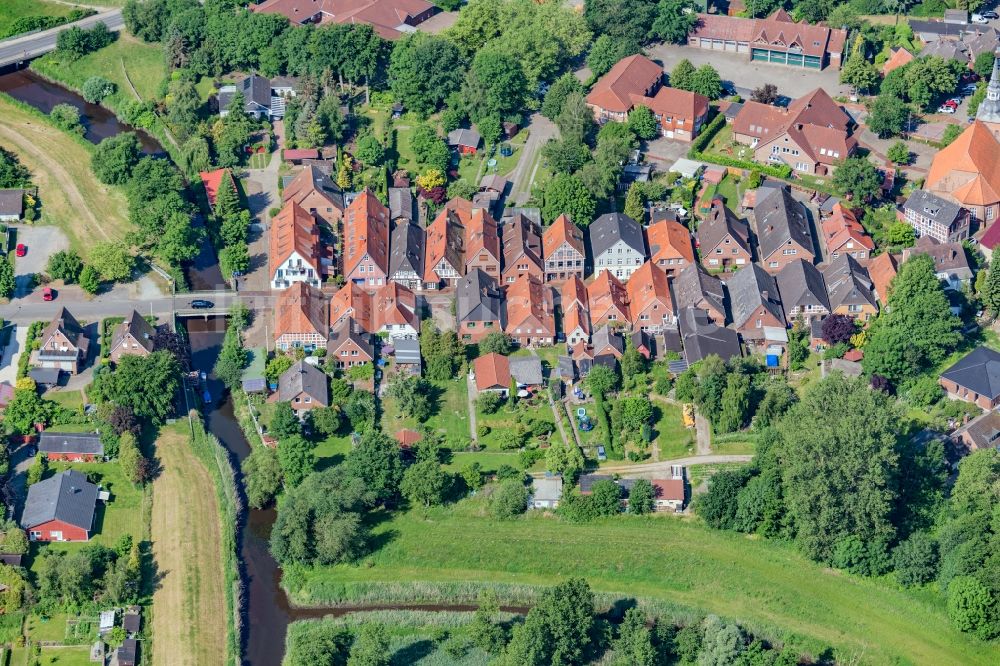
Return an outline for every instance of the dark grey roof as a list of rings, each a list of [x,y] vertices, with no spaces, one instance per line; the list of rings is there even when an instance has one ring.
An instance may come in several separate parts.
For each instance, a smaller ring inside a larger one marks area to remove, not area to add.
[[[60,376],[60,370],[57,368],[37,368],[32,368],[27,375],[38,384],[41,385],[53,385],[57,384]]]
[[[980,395],[987,396],[992,400],[1000,397],[1000,353],[984,346],[979,346],[942,373],[940,376]]]
[[[991,410],[973,420],[956,431],[953,435],[958,436],[964,433],[968,435],[978,448],[996,448],[1000,442],[1000,411]]]
[[[458,281],[456,292],[456,317],[459,322],[473,321],[477,322],[488,321],[499,321],[502,329],[506,325],[505,304],[502,294],[495,279],[490,276],[480,269],[476,268]]]
[[[993,52],[1000,48],[1000,33],[995,28],[983,26],[978,26],[982,30],[966,32],[961,39],[967,46],[972,57],[984,52]]]
[[[830,303],[827,291],[827,286],[822,273],[812,264],[800,258],[784,266],[776,277],[776,281],[782,305],[785,310],[790,310],[797,306],[801,307],[821,305],[830,311]]]
[[[598,354],[592,361],[593,366],[601,365],[606,367],[613,371],[617,371],[618,367],[618,360],[616,356],[612,354]]]
[[[941,36],[953,36],[957,37],[961,36],[968,26],[960,24],[945,23],[941,21],[919,20],[910,18],[908,22],[913,32],[916,33],[935,34]]]
[[[463,146],[477,148],[481,142],[481,135],[475,129],[467,128],[459,128],[448,133],[447,138],[448,146]]]
[[[752,264],[737,271],[735,275],[727,282],[729,293],[733,324],[738,328],[747,322],[760,305],[764,305],[770,313],[780,321],[784,322],[784,316],[776,280],[757,264]]]
[[[320,370],[302,360],[297,362],[280,376],[278,392],[279,400],[284,401],[290,400],[300,393],[305,393],[322,406],[327,406],[329,402],[328,395],[328,377]]]
[[[486,174],[481,180],[479,186],[481,190],[491,190],[497,193],[501,194],[505,191],[509,181],[504,177],[497,174]]]
[[[913,211],[922,216],[947,226],[951,225],[961,213],[961,206],[924,190],[914,190],[902,206],[904,211]]]
[[[402,364],[415,364],[419,365],[421,361],[419,341],[415,339],[410,339],[402,338],[393,341],[394,353],[395,362]]]
[[[625,347],[625,342],[623,336],[618,331],[613,329],[609,325],[605,325],[593,332],[591,346],[596,351],[601,350],[607,347],[611,347],[617,350],[619,354],[624,353]]]
[[[642,256],[646,256],[645,245],[641,226],[633,219],[622,213],[610,213],[599,216],[588,228],[591,243],[592,255],[595,259],[621,240]]]
[[[841,199],[835,196],[821,195],[825,197],[819,207],[820,213],[832,213],[834,207],[837,203],[841,203]]]
[[[542,265],[542,232],[541,227],[522,214],[517,214],[502,225],[502,250],[504,271],[519,261],[522,256],[541,269]]]
[[[579,480],[581,492],[586,493],[591,492],[594,484],[603,481],[613,481],[613,477],[609,475],[591,474],[582,474]]]
[[[720,279],[709,274],[699,264],[692,264],[682,269],[672,283],[674,302],[678,309],[691,306],[699,306],[702,300],[706,301],[724,315],[726,314],[725,297],[724,287]]]
[[[680,331],[673,329],[668,329],[663,331],[662,336],[663,337],[664,351],[669,351],[680,352],[683,348],[681,340]]]
[[[858,263],[856,259],[847,254],[844,254],[833,260],[823,273],[829,297],[829,306],[834,310],[843,305],[862,305],[869,304],[875,306],[877,302],[873,290],[873,285],[867,270]]]
[[[42,333],[41,338],[43,345],[53,333],[58,329],[69,341],[73,345],[83,353],[86,354],[90,341],[83,328],[71,313],[64,306]]]
[[[152,352],[154,348],[153,339],[155,332],[154,328],[137,311],[133,310],[129,317],[115,328],[111,350],[113,350],[119,346],[127,335],[131,335],[147,352]]]
[[[793,198],[786,187],[758,190],[758,199],[754,208],[760,253],[760,260],[764,261],[790,241],[794,241],[810,252],[815,251],[805,206]]]
[[[709,252],[718,246],[727,235],[731,235],[737,244],[749,253],[750,249],[748,224],[737,216],[717,198],[712,203],[711,209],[706,219],[698,226],[696,235],[699,246],[703,252]]]
[[[415,221],[414,208],[414,200],[411,189],[407,187],[403,188],[389,187],[388,193],[390,216],[391,220],[397,220],[403,218],[409,221]]]
[[[71,468],[30,486],[21,520],[21,526],[27,530],[53,520],[58,520],[88,531],[92,528],[98,493],[97,486],[89,482],[83,474]]]
[[[725,360],[743,355],[736,330],[718,326],[709,317],[706,311],[695,308],[688,307],[680,310],[678,314],[678,321],[683,342],[685,359],[688,364],[692,364],[708,356],[714,354]]]
[[[537,225],[542,226],[541,209],[533,207],[512,207],[506,206],[502,215],[502,221],[505,225],[511,219],[517,215],[523,215]]]
[[[128,634],[138,633],[141,628],[141,608],[138,606],[130,606],[124,614],[123,617],[123,627]]]
[[[136,663],[137,655],[137,648],[138,644],[135,638],[127,638],[119,648],[117,648],[116,654],[117,660],[120,666],[133,665]]]
[[[425,231],[417,225],[409,222],[399,221],[391,233],[389,263],[389,277],[391,278],[402,272],[413,272],[421,279],[424,274],[424,261]]]
[[[342,190],[331,177],[330,172],[319,166],[314,164],[310,164],[305,167],[310,173],[310,177],[313,183],[314,189],[325,196],[332,202],[334,206],[340,210],[344,210],[346,206],[344,194]]]
[[[903,256],[904,262],[914,255],[921,254],[927,254],[932,258],[936,273],[948,272],[963,280],[971,278],[973,273],[967,256],[962,244],[953,242],[947,243],[941,243],[929,236],[919,237],[914,247],[905,249]]]
[[[575,364],[572,358],[568,356],[562,355],[557,358],[557,366],[555,370],[556,376],[568,381],[575,381],[577,378],[577,373]]]
[[[636,330],[631,334],[630,339],[634,346],[638,349],[645,346],[649,351],[651,356],[656,356],[656,350],[655,348],[656,342],[654,337],[645,331],[641,330]]]
[[[950,40],[939,40],[933,41],[924,46],[919,55],[922,57],[936,56],[946,60],[955,60],[963,63],[967,63],[969,59],[969,54],[967,45],[961,41],[948,39]]]
[[[520,356],[508,358],[510,373],[518,384],[533,386],[542,384],[544,380],[541,361],[540,357],[534,356]]]
[[[725,117],[728,119],[735,119],[735,118],[743,108],[743,103],[737,102],[729,103],[724,112]]]
[[[105,451],[99,433],[64,433],[45,431],[39,436],[38,451],[49,453],[71,453],[102,456]]]
[[[331,332],[330,339],[326,348],[331,352],[337,349],[349,339],[352,341],[370,357],[374,360],[375,350],[372,338],[367,332],[362,329],[360,325],[353,317],[349,317],[346,321]]]
[[[271,84],[269,79],[256,74],[252,74],[241,82],[240,86],[246,101],[249,111],[251,103],[257,104],[266,109],[270,109],[271,103]]]
[[[23,211],[23,189],[0,189],[0,215],[8,216],[15,215],[19,217]]]

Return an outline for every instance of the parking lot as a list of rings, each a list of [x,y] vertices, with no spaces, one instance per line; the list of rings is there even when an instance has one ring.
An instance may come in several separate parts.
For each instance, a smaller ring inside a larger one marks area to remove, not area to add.
[[[59,228],[52,226],[39,226],[17,225],[10,227],[16,229],[16,243],[25,245],[27,250],[26,256],[15,259],[16,290],[15,297],[21,297],[30,292],[33,284],[33,274],[45,271],[50,256],[58,251],[70,249],[69,241]]]

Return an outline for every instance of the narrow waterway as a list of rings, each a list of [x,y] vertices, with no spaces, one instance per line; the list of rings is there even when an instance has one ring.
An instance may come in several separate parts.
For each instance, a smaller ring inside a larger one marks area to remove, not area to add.
[[[48,81],[29,70],[23,69],[0,75],[0,91],[47,114],[58,104],[69,104],[80,110],[82,123],[85,129],[84,137],[89,141],[96,144],[105,139],[123,132],[135,132],[145,153],[150,154],[163,154],[163,148],[153,137],[143,130],[134,128],[121,122],[111,111],[99,105],[90,103],[77,94],[61,86]]]

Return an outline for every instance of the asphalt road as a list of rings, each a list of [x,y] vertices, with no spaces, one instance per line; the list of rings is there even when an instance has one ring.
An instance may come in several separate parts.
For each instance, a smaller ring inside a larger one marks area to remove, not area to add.
[[[75,26],[85,29],[91,28],[99,22],[103,22],[111,31],[117,31],[123,28],[124,23],[120,9],[111,9],[72,23],[48,30],[12,38],[0,42],[0,68],[42,55],[55,49],[58,35],[61,31],[71,26]]]

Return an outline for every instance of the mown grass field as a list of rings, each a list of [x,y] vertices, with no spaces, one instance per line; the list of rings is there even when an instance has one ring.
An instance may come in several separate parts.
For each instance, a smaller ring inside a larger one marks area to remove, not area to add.
[[[693,428],[686,428],[683,423],[681,405],[658,400],[653,403],[655,421],[653,427],[655,442],[659,449],[659,459],[671,459],[693,454],[695,447],[695,432]]]
[[[40,120],[40,116],[23,109],[6,97],[0,96],[0,144],[14,152],[31,173],[42,203],[42,224],[54,224],[66,233],[72,247],[86,259],[88,249],[94,242],[121,238],[133,228],[128,219],[127,205],[123,194],[114,188],[99,183],[90,170],[91,149],[82,140],[78,142],[64,132]]]
[[[113,110],[121,100],[134,100],[135,96],[128,84],[125,71],[141,97],[145,100],[152,99],[166,72],[163,47],[158,44],[147,44],[123,32],[113,44],[73,61],[62,59],[58,52],[53,52],[33,62],[30,67],[45,76],[63,83],[78,91],[89,77],[98,75],[116,83],[116,92],[102,103]]]
[[[468,415],[466,378],[462,376],[457,379],[441,382],[430,382],[434,388],[436,408],[435,413],[426,421],[426,425],[433,429],[443,431],[447,441],[470,438]],[[391,436],[403,428],[416,430],[420,424],[415,419],[401,414],[395,401],[390,399],[382,399],[383,414],[382,421],[384,430]]]
[[[91,541],[112,547],[123,534],[131,534],[135,540],[141,539],[143,534],[143,510],[144,494],[142,489],[130,483],[125,477],[117,463],[51,463],[49,476],[66,469],[73,469],[85,474],[103,489],[111,491],[111,499],[106,503],[98,503],[93,534]],[[80,548],[82,544],[48,544],[41,547],[50,548],[55,547]]]
[[[71,647],[46,647],[42,649],[41,653],[38,657],[32,658],[31,651],[25,648],[12,649],[9,666],[27,666],[32,663],[41,666],[91,666],[93,662],[89,661],[89,646],[75,646]]]
[[[163,470],[153,483],[152,537],[154,558],[160,578],[153,596],[153,642],[151,663],[184,666],[226,663],[226,613],[218,505],[215,493],[208,491],[214,485],[211,476],[201,461],[191,453],[188,442],[187,420],[183,419],[161,431],[157,444],[157,454]]]
[[[285,575],[292,595],[301,604],[345,600],[373,586],[419,587],[423,583],[460,583],[548,585],[572,576],[585,576],[596,591],[677,604],[728,616],[755,630],[779,637],[787,634],[803,644],[834,647],[841,663],[996,664],[996,648],[960,633],[951,626],[939,595],[904,592],[878,581],[860,579],[811,563],[786,544],[708,529],[694,521],[668,516],[648,518],[615,517],[588,524],[573,524],[535,514],[512,522],[495,522],[484,515],[482,500],[472,499],[455,506],[396,515],[373,528],[383,546],[357,566],[336,566]]]

